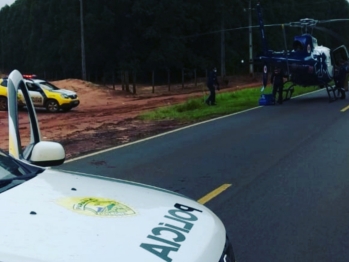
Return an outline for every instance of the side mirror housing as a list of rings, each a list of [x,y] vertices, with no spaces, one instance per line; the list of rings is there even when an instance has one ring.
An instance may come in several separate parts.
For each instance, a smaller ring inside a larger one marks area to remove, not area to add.
[[[36,144],[33,147],[29,161],[33,164],[40,166],[46,167],[51,166],[57,166],[63,164],[65,160],[65,151],[62,145],[58,143],[49,141],[41,141]]]

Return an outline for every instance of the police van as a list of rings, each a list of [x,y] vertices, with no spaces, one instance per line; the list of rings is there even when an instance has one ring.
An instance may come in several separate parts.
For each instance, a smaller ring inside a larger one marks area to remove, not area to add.
[[[18,261],[73,262],[105,261],[150,262],[231,262],[235,261],[233,250],[223,223],[210,209],[187,197],[168,190],[124,180],[108,178],[89,174],[63,171],[50,167],[61,165],[65,160],[65,151],[62,145],[56,142],[42,141],[38,121],[30,95],[20,71],[15,70],[9,75],[8,86],[9,146],[8,153],[0,150],[0,214],[2,221],[0,255],[1,261],[10,262]],[[30,121],[31,141],[25,148],[20,139],[17,97],[20,88],[27,106]]]

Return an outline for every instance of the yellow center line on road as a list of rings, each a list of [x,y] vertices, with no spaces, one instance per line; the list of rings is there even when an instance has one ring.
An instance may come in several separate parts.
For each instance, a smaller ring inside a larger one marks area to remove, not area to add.
[[[205,204],[206,203],[212,199],[217,196],[231,186],[231,184],[224,184],[222,185],[216,189],[204,196],[197,201],[198,202],[201,204]]]
[[[343,108],[344,109],[339,110],[342,112],[344,112],[349,109],[349,104],[348,106]]]

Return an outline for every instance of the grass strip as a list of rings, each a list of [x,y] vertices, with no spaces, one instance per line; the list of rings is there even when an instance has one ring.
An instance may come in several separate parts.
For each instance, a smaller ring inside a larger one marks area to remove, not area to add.
[[[258,102],[261,95],[261,87],[255,87],[235,91],[222,93],[216,92],[216,96],[217,106],[208,106],[204,103],[204,99],[208,97],[208,92],[206,92],[205,97],[188,99],[186,102],[174,105],[162,107],[141,114],[137,118],[144,120],[176,120],[186,122],[195,122],[209,119],[215,117],[221,116],[238,112],[258,106]],[[314,91],[319,88],[316,86],[305,87],[295,86],[292,97]],[[263,93],[267,94],[272,92],[272,87],[268,86]]]

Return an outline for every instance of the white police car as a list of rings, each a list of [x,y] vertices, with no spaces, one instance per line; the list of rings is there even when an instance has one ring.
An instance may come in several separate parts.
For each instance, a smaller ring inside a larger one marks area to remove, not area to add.
[[[21,74],[16,69],[8,77],[9,154],[0,151],[0,216],[2,221],[0,245],[0,260],[5,262],[54,261],[84,262],[95,261],[165,262],[232,262],[234,258],[232,247],[226,235],[226,230],[220,219],[206,207],[187,197],[159,188],[127,181],[79,173],[69,173],[51,169],[47,166],[61,165],[65,159],[65,151],[59,143],[42,141],[35,111]],[[31,139],[29,145],[22,151],[19,132],[19,123],[17,111],[17,92],[20,87],[26,102],[31,124]]]

